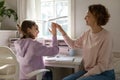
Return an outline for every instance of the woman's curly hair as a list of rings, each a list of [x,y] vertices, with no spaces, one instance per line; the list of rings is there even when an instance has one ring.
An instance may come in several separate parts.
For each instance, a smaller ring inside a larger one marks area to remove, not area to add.
[[[95,18],[97,22],[97,25],[102,26],[107,25],[105,24],[109,21],[110,15],[108,12],[109,11],[105,8],[106,7],[100,4],[92,4],[94,5],[90,5],[88,8],[88,10],[92,13]]]

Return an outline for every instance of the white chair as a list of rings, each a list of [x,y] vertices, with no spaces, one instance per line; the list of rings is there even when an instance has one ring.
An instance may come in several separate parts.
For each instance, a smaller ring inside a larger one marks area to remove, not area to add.
[[[3,80],[19,80],[19,64],[16,58],[15,54],[9,47],[5,46],[0,46],[0,80],[2,79]],[[34,76],[36,76],[36,79],[38,80],[42,80],[42,78],[43,72],[50,71],[47,69],[41,69],[34,71],[26,75],[30,78]]]

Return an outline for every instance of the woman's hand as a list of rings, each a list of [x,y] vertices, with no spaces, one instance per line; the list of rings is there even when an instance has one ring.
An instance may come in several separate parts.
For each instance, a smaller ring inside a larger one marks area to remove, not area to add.
[[[53,36],[56,36],[57,32],[56,31],[56,24],[54,23],[51,24],[51,29],[49,29],[49,30]]]
[[[63,36],[67,34],[66,33],[62,28],[61,25],[60,25],[56,23],[56,28],[61,32]]]

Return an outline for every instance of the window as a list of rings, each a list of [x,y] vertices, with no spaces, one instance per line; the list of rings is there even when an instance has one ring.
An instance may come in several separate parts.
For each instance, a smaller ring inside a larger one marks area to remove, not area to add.
[[[69,20],[70,22],[69,18],[70,19],[69,15],[70,16],[69,12],[70,8],[70,0],[39,0],[41,1],[40,3],[42,4],[39,4],[40,8],[40,15],[38,16],[37,23],[39,25],[39,29],[40,33],[39,36],[44,38],[48,37],[47,38],[51,37],[51,35],[49,31],[48,30],[49,26],[50,28],[51,22],[55,22],[60,24],[60,26],[61,24],[63,28],[69,35],[70,33],[70,27]],[[62,38],[60,33],[58,31],[57,35],[58,33],[58,38]],[[48,21],[50,19],[53,21]]]
[[[51,35],[48,30],[48,29],[50,26],[51,22],[56,22],[60,24],[67,33],[70,36],[74,38],[75,30],[75,15],[74,6],[75,0],[17,0],[17,7],[19,19],[18,22],[21,24],[23,20],[28,19],[35,20],[37,23],[38,24],[40,33],[38,37],[40,38],[41,37],[47,37],[47,38],[51,37]],[[61,35],[58,31],[58,36],[59,36],[58,38],[62,37],[61,36]],[[52,21],[47,21],[50,19],[52,19]],[[56,20],[53,20],[54,19]]]

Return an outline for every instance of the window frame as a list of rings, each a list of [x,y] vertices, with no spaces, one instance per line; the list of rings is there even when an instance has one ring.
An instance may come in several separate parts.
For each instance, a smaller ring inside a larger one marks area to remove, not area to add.
[[[31,0],[29,1],[21,0],[17,0],[17,10],[19,18],[18,23],[21,24],[23,20],[28,19],[35,20],[36,22],[36,17],[39,18],[37,15],[41,15],[40,14],[39,6],[35,6],[38,5],[40,5],[40,0],[34,0],[36,1]],[[69,29],[68,27],[69,31],[68,34],[71,38],[75,38],[76,27],[75,22],[75,17],[76,19],[75,15],[76,16],[75,10],[75,6],[76,0],[69,0],[69,13],[68,11],[69,15],[69,20],[68,25],[69,23]],[[32,12],[32,13],[29,12],[33,11]],[[32,15],[34,16],[29,16]],[[34,12],[36,13],[33,13]]]

